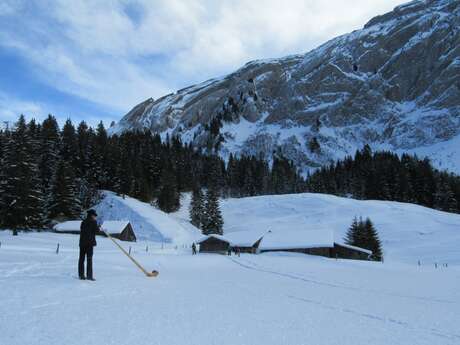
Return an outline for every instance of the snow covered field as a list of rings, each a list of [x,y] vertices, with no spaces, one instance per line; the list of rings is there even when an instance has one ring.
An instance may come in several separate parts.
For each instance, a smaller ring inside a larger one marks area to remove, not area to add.
[[[364,202],[323,195],[305,194],[297,195],[225,200],[222,205],[227,231],[255,230],[269,226],[297,225],[302,232],[302,225],[332,226],[337,237],[342,235],[354,215],[371,216],[384,239],[385,263],[336,260],[299,254],[274,254],[227,256],[204,254],[194,256],[181,244],[198,235],[185,222],[186,206],[171,217],[133,199],[122,200],[113,195],[98,208],[122,217],[126,206],[133,212],[134,223],[145,225],[140,241],[136,243],[121,242],[126,249],[131,245],[133,255],[149,270],[157,269],[161,274],[156,278],[146,278],[108,239],[98,238],[94,261],[96,282],[76,280],[78,236],[47,233],[21,233],[16,238],[6,231],[0,231],[0,344],[10,345],[67,344],[103,345],[184,344],[254,345],[353,344],[460,344],[460,254],[459,250],[460,216],[435,211],[413,205],[372,201]],[[155,235],[147,241],[149,228]],[[55,253],[57,242],[61,245],[59,254]],[[420,257],[423,265],[416,265]]]
[[[133,253],[148,269],[159,269],[160,275],[156,278],[146,278],[106,239],[99,239],[95,255],[95,272],[98,282],[76,280],[77,236],[50,234],[22,234],[14,239],[9,233],[1,232],[0,265],[0,306],[0,343],[9,345],[40,344],[122,344],[126,345],[159,344],[441,344],[458,344],[460,340],[458,325],[460,318],[460,270],[458,266],[436,269],[430,266],[333,260],[313,256],[287,254],[232,257],[216,255],[190,255],[187,251],[150,245],[149,252],[145,252],[145,243],[134,244]],[[60,253],[55,255],[55,247],[58,242],[62,245]]]

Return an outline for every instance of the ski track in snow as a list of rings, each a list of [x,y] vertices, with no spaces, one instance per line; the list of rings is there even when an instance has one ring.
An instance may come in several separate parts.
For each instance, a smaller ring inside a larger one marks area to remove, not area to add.
[[[430,298],[413,296],[408,296],[383,293],[375,290],[371,291],[355,287],[326,283],[321,281],[309,279],[299,276],[262,268],[255,263],[248,260],[237,260],[230,258],[232,262],[244,268],[264,273],[268,273],[282,277],[311,284],[320,285],[335,288],[353,290],[360,293],[364,292],[372,294],[379,294],[412,299],[430,302],[445,303],[457,303],[452,301],[440,300]],[[434,335],[451,339],[460,339],[460,334],[452,333],[447,333],[434,328],[428,329],[412,326],[407,322],[391,318],[387,318],[383,316],[365,313],[346,308],[341,308],[303,297],[288,295],[284,296],[288,298],[306,303],[313,304],[325,309],[345,313],[349,313],[357,316],[392,324],[417,331],[428,332]]]
[[[364,289],[359,287],[336,284],[329,283],[317,280],[306,278],[305,277],[277,271],[275,271],[261,267],[255,263],[248,260],[244,260],[244,263],[233,259],[229,259],[233,262],[247,269],[253,270],[261,272],[275,275],[312,284],[330,287],[335,288],[345,289],[354,291],[358,291],[362,293],[377,294],[418,300],[432,302],[443,303],[447,303],[452,304],[457,302],[448,300],[436,299],[425,297],[414,296],[406,295],[402,295],[386,293],[381,291]]]

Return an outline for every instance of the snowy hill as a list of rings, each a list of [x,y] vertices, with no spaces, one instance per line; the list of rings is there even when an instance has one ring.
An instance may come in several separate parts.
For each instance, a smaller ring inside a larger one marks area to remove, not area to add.
[[[161,243],[189,244],[201,235],[199,231],[186,221],[179,221],[169,216],[165,213],[148,204],[127,196],[124,198],[108,191],[104,191],[102,200],[95,208],[99,216],[99,221],[102,222],[108,220],[128,220],[132,225],[135,231],[137,238],[141,240],[148,240]]]
[[[226,156],[231,152],[269,156],[277,149],[306,169],[322,165],[351,153],[368,143],[375,149],[418,152],[433,158],[438,165],[460,173],[457,145],[460,131],[460,0],[417,0],[396,8],[391,12],[372,19],[361,29],[334,39],[306,54],[250,62],[230,75],[188,87],[155,100],[149,99],[135,107],[112,129],[112,133],[147,128],[163,134],[174,133],[202,148],[222,140],[219,154]],[[211,134],[209,125],[215,117],[220,117],[222,126],[219,135]],[[309,144],[314,138],[320,143],[320,150],[310,150]],[[442,156],[438,155],[442,146]]]
[[[300,231],[318,230],[333,231],[335,241],[342,242],[346,232],[354,217],[370,217],[378,230],[383,243],[385,260],[410,263],[414,263],[420,260],[427,263],[446,262],[453,264],[460,264],[460,254],[457,249],[460,244],[460,215],[443,212],[412,204],[387,201],[358,200],[323,194],[304,193],[289,195],[275,195],[221,200],[221,208],[224,219],[224,234],[243,231],[262,234],[269,230],[280,232],[293,233]],[[183,195],[181,210],[169,215],[148,204],[129,197],[123,198],[105,190],[103,199],[95,208],[100,216],[98,220],[129,220],[132,224],[138,240],[177,245],[190,244],[201,237],[200,231],[190,224],[188,210],[190,199],[190,194]]]
[[[385,260],[414,263],[419,260],[430,263],[439,262],[449,262],[453,264],[460,264],[460,253],[458,249],[460,242],[460,215],[442,212],[412,204],[384,201],[363,201],[322,194],[301,194],[265,196],[223,200],[221,207],[224,218],[224,233],[228,233],[240,231],[251,231],[262,233],[267,230],[288,231],[304,231],[320,229],[333,229],[335,240],[340,242],[355,216],[370,217],[378,230],[383,242]],[[181,211],[173,216],[184,221],[188,218],[188,199],[185,199]]]

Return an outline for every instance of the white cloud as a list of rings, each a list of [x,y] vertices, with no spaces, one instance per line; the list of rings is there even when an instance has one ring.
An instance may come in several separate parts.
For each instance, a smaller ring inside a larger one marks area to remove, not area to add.
[[[138,102],[150,96],[157,97],[193,82],[230,72],[251,59],[282,56],[288,54],[305,52],[333,37],[360,27],[373,16],[388,11],[401,0],[329,0],[253,0],[191,1],[185,0],[91,1],[43,0],[35,3],[37,13],[30,13],[23,8],[4,5],[0,7],[0,13],[4,12],[11,17],[24,18],[21,22],[26,30],[14,30],[0,27],[0,43],[18,51],[34,66],[40,78],[61,90],[94,102],[120,110],[120,115]],[[130,16],[130,11],[133,7],[137,16]]]
[[[17,121],[19,115],[24,114],[24,115],[28,114],[30,118],[35,118],[38,120],[42,120],[44,116],[45,112],[41,104],[34,102],[25,101],[17,99],[13,97],[2,92],[0,92],[0,116],[1,122],[5,121],[9,122],[13,122]]]

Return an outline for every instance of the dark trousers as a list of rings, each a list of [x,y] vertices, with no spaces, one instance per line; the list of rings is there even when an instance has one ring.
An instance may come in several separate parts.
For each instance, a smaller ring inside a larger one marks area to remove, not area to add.
[[[86,255],[87,274],[87,278],[93,278],[92,260],[93,254],[93,248],[92,246],[86,247],[80,247],[79,261],[78,268],[79,275],[80,277],[84,276],[84,265],[85,257]]]

